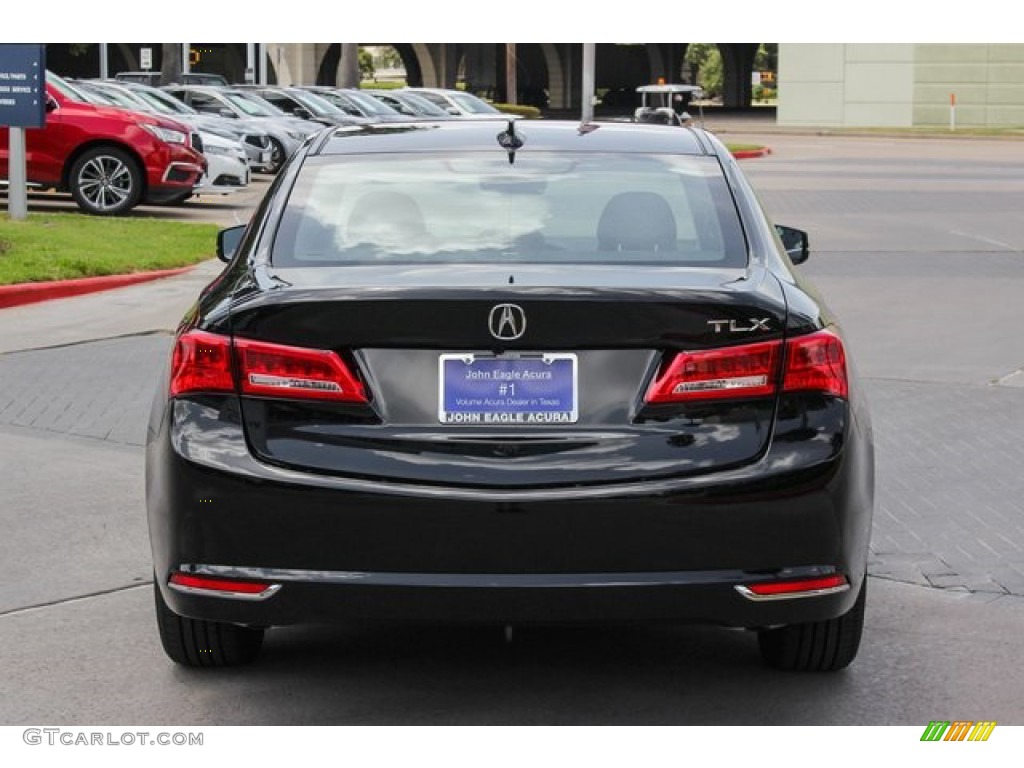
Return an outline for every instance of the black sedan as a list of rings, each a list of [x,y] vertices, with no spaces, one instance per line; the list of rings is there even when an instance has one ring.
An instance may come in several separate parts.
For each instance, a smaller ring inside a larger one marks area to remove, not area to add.
[[[809,255],[805,233],[769,224],[733,157],[715,137],[699,129],[642,125],[449,121],[337,127],[311,138],[293,155],[247,227],[222,231],[217,248],[228,267],[202,294],[181,323],[149,426],[146,481],[158,624],[165,651],[176,662],[197,667],[236,664],[256,658],[266,627],[368,618],[513,625],[532,622],[685,620],[755,630],[764,660],[783,669],[834,670],[847,666],[857,654],[864,617],[867,555],[873,505],[873,446],[868,413],[836,319],[793,267]]]

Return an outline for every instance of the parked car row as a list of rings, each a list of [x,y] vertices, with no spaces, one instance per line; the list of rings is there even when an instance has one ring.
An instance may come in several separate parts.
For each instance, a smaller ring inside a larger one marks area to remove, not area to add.
[[[202,153],[202,141],[199,135],[180,122],[157,114],[136,112],[91,100],[74,85],[51,73],[46,74],[46,120],[44,128],[25,131],[27,181],[32,188],[69,191],[82,211],[93,214],[110,215],[124,213],[140,203],[165,204],[189,195],[207,172],[208,162]],[[0,127],[0,180],[9,179],[9,128]]]
[[[324,86],[239,85],[224,87],[185,84],[165,86],[166,90],[203,113],[220,114],[225,110],[237,113],[237,107],[224,101],[237,100],[237,94],[258,98],[293,118],[316,122],[324,126],[361,124],[368,122],[401,122],[413,119],[429,119],[490,118],[506,120],[508,116],[475,95],[461,91],[435,88],[369,89],[365,90]]]
[[[330,126],[427,120],[509,118],[484,100],[463,91],[427,88],[364,90],[316,86],[219,85],[187,83],[155,87],[121,73],[115,80],[65,80],[49,72],[47,76],[48,101],[46,126],[27,132],[28,179],[32,187],[70,192],[83,212],[116,216],[140,203],[179,204],[199,194],[229,194],[248,186],[253,172],[275,173],[308,136]],[[6,128],[0,128],[0,184],[6,184],[8,169]]]

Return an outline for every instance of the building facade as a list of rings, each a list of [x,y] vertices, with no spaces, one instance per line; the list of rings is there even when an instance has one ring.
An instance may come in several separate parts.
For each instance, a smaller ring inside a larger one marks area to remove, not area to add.
[[[780,125],[798,126],[855,127],[875,126],[894,127],[941,126],[950,124],[951,108],[955,103],[955,121],[958,126],[997,127],[1024,126],[1024,44],[779,44],[779,97],[777,119]]]

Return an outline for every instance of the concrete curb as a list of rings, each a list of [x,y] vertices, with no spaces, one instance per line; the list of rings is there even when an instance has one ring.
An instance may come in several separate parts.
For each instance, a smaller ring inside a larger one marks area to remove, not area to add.
[[[181,268],[77,279],[26,283],[0,286],[0,309],[12,307],[54,299],[70,297],[127,286],[182,274],[195,268],[197,264]]]
[[[768,147],[763,147],[756,149],[732,151],[732,155],[737,159],[749,159],[763,157],[771,153],[773,151]]]

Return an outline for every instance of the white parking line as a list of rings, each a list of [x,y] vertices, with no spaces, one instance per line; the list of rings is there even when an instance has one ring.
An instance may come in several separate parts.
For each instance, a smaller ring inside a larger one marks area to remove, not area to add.
[[[950,230],[949,233],[1004,248],[1010,251],[1018,252],[1021,250],[1007,243],[990,238],[957,230]]]

